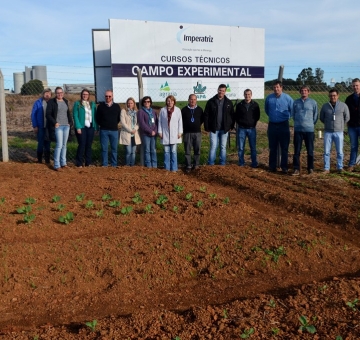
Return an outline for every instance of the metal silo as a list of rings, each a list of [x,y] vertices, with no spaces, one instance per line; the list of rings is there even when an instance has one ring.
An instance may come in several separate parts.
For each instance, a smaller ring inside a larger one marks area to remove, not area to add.
[[[46,66],[32,66],[32,79],[36,79],[42,81],[42,82],[45,88],[46,87],[48,86],[47,77],[47,70]]]
[[[17,73],[13,73],[14,87],[14,93],[17,94],[21,92],[21,88],[22,86],[25,82],[25,76],[24,72],[15,72]]]

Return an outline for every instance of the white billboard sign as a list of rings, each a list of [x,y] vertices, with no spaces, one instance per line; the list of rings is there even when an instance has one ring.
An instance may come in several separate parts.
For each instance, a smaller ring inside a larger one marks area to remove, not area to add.
[[[253,98],[262,98],[264,91],[264,29],[238,27],[159,22],[110,19],[111,73],[114,92],[114,99],[119,102],[123,102],[130,96],[136,97],[137,92],[137,68],[141,69],[143,77],[144,95],[150,95],[154,101],[163,101],[167,95],[172,94],[179,100],[187,100],[189,94],[195,93],[199,100],[206,100],[216,94],[216,90],[219,84],[223,83],[227,85],[227,95],[230,99],[241,98],[244,89],[249,88],[253,89]]]

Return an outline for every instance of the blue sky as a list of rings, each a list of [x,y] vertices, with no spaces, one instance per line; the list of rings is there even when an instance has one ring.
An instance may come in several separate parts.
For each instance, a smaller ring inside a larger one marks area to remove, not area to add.
[[[109,28],[108,19],[125,19],[252,27],[265,28],[265,79],[269,80],[277,77],[279,65],[283,64],[285,68],[284,77],[295,79],[304,67],[321,67],[324,71],[324,79],[328,84],[331,78],[340,81],[350,78],[360,77],[360,44],[357,38],[358,32],[358,1],[344,0],[305,0],[301,1],[283,0],[274,1],[264,0],[247,1],[239,0],[216,1],[212,0],[185,0],[149,1],[145,0],[91,1],[64,0],[55,2],[14,0],[2,2],[0,16],[0,67],[5,78],[5,88],[13,88],[13,72],[24,72],[25,66],[46,65],[49,85],[61,85],[65,83],[93,83],[92,41],[91,29]]]

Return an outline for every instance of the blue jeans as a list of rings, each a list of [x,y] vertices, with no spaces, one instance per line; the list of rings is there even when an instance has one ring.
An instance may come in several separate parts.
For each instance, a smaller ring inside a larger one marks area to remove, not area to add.
[[[46,128],[42,128],[40,127],[38,128],[37,139],[38,143],[37,148],[37,153],[39,153],[43,154],[44,150],[46,152],[50,152],[50,141],[46,141],[45,138]]]
[[[102,162],[102,166],[108,166],[108,145],[110,141],[111,153],[111,166],[116,167],[117,165],[117,157],[118,139],[119,135],[117,130],[113,131],[114,130],[100,130],[100,140],[101,146]]]
[[[152,137],[144,135],[142,135],[142,141],[144,145],[144,162],[145,166],[151,168],[151,167],[156,168],[157,168],[157,164],[156,143],[156,136],[152,136]]]
[[[267,134],[268,134],[269,149],[269,169],[272,171],[276,170],[277,166],[278,144],[280,144],[281,152],[281,162],[280,166],[283,171],[288,171],[288,151],[290,140],[290,136],[289,121],[283,121],[285,122],[275,123],[269,122]]]
[[[166,170],[172,171],[176,171],[178,170],[177,157],[177,144],[167,144],[169,145],[164,145],[164,166]]]
[[[211,131],[209,135],[210,139],[210,148],[209,152],[208,165],[215,165],[216,153],[218,145],[219,143],[220,145],[219,165],[225,165],[226,161],[226,148],[228,136],[228,132],[226,133],[225,134],[224,130],[220,130],[214,133],[212,132]]]
[[[70,126],[68,125],[60,125],[59,127],[55,128],[55,134],[56,144],[54,152],[54,168],[56,169],[66,165],[66,161],[67,141],[69,136]]]
[[[131,141],[129,145],[125,145],[125,165],[130,166],[134,166],[135,164],[136,150],[135,137],[131,137]]]
[[[245,163],[244,156],[246,137],[248,138],[251,154],[251,166],[255,169],[258,165],[257,159],[256,144],[256,129],[254,128],[250,129],[242,128],[238,127],[237,130],[238,143],[239,143],[238,149],[239,165],[244,167]]]
[[[330,170],[330,155],[332,144],[332,142],[334,142],[336,150],[337,156],[337,162],[336,166],[337,170],[339,170],[343,168],[343,143],[344,139],[343,132],[326,132],[325,130],[324,137],[324,170]]]
[[[303,140],[305,144],[307,152],[307,170],[315,169],[314,168],[314,139],[315,137],[314,132],[303,132],[295,131],[294,134],[294,147],[293,164],[293,168],[297,170],[300,170],[300,156]]]
[[[83,164],[83,157],[85,152],[85,166],[87,166],[91,165],[92,161],[92,144],[94,139],[94,135],[95,131],[93,127],[85,127],[81,129],[81,134],[78,134],[76,130],[75,129],[76,138],[77,136],[78,146],[76,156],[76,166],[82,166]]]
[[[351,148],[350,155],[349,166],[354,166],[356,163],[356,161],[358,153],[358,140],[360,136],[360,127],[348,127],[348,133],[350,138]]]

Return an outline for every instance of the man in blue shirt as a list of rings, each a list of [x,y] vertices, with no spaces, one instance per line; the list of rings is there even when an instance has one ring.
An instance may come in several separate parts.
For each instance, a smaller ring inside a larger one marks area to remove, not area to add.
[[[294,101],[293,109],[294,131],[294,150],[293,163],[294,171],[292,175],[297,176],[300,174],[300,156],[303,140],[307,151],[307,169],[309,174],[313,174],[314,164],[314,127],[318,119],[318,112],[316,100],[309,98],[310,89],[307,85],[303,85],[300,89],[301,98]]]
[[[273,86],[273,94],[268,95],[265,101],[265,111],[269,118],[268,131],[267,130],[269,146],[269,172],[276,172],[277,162],[278,144],[280,144],[281,152],[281,162],[280,166],[284,174],[288,174],[288,149],[290,141],[289,119],[290,119],[293,107],[293,99],[288,95],[283,92],[283,86],[281,81],[276,81]]]

